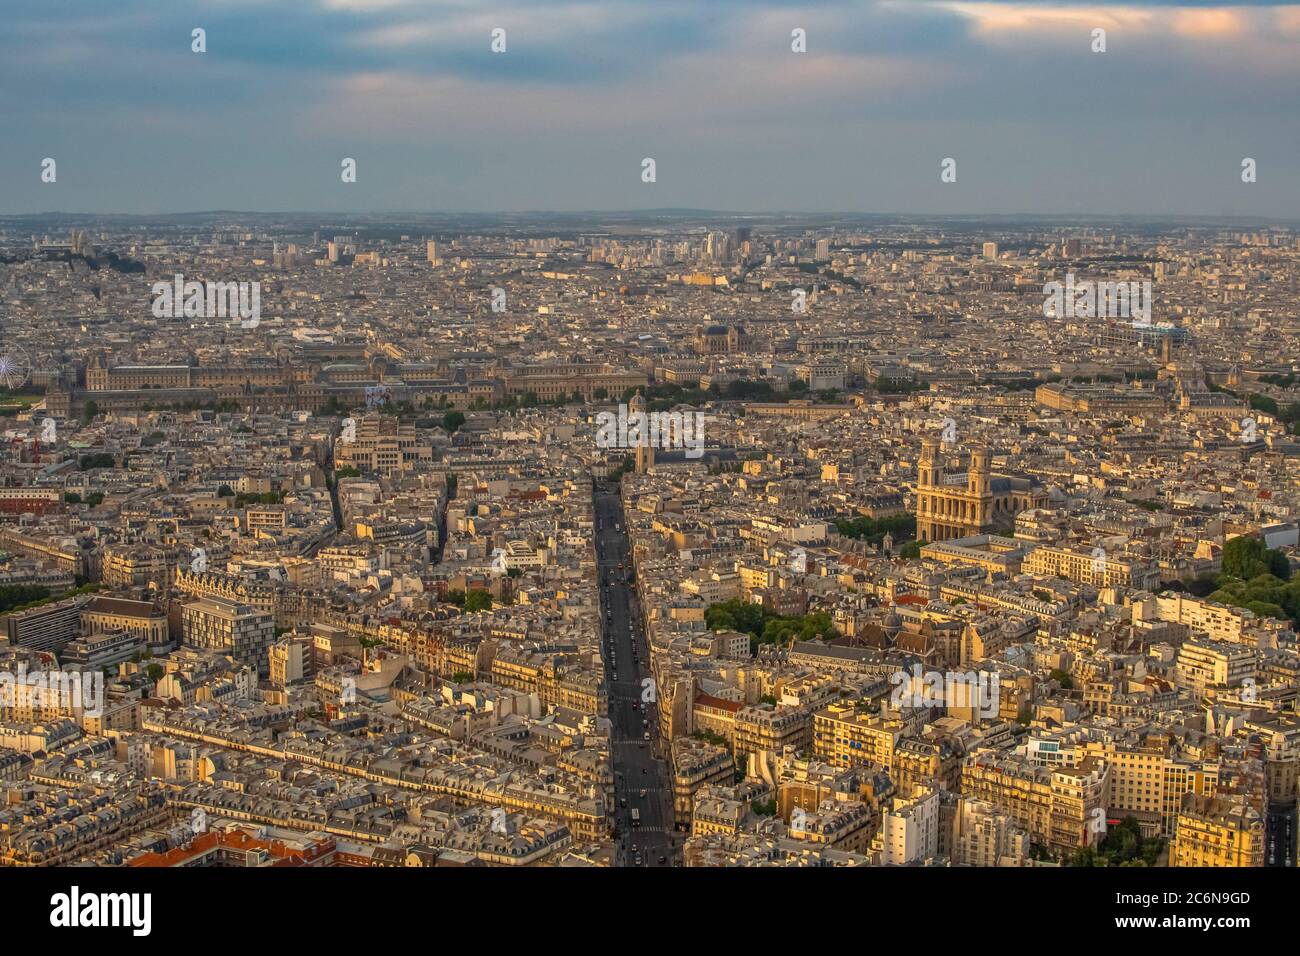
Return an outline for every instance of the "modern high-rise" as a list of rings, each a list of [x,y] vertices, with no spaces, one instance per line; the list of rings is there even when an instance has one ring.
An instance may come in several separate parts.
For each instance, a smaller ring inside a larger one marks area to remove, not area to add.
[[[213,595],[182,607],[184,643],[193,647],[226,653],[237,660],[257,667],[260,673],[266,673],[268,666],[267,652],[274,641],[274,616],[251,606]]]

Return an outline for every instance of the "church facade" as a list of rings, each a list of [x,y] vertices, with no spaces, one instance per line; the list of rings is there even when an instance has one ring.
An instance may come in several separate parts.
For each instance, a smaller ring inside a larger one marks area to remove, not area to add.
[[[1036,479],[991,473],[988,450],[978,447],[971,450],[969,470],[964,474],[946,475],[938,438],[926,438],[923,442],[916,485],[917,539],[928,542],[937,542],[974,535],[991,533],[1011,527],[1018,512],[1048,505],[1048,492]]]

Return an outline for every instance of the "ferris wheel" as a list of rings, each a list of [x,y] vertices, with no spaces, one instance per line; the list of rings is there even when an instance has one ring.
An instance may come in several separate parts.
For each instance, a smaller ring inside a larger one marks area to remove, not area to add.
[[[0,387],[9,390],[17,390],[28,382],[31,370],[28,355],[21,347],[15,344],[2,344],[0,348]]]

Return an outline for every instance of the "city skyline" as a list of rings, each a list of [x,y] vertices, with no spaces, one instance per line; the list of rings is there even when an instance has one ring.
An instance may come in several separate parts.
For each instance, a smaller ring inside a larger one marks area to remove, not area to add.
[[[0,367],[0,768],[10,775],[0,816],[0,866],[218,867],[239,852],[273,866],[805,867],[1294,867],[1300,734],[1295,707],[1300,591],[1300,382],[1294,300],[1300,233],[1295,227],[835,216],[827,217],[665,215],[48,217],[0,217]],[[94,820],[59,842],[58,807]],[[109,795],[131,818],[95,816]]]
[[[497,887],[466,891],[467,867],[562,872],[781,869],[806,897],[804,869],[847,870],[843,886],[882,893],[886,918],[928,924],[944,907],[1065,918],[1080,932],[1153,928],[1238,931],[1285,920],[1285,872],[1300,864],[1300,36],[1300,2],[920,0],[474,0],[67,0],[0,16],[0,873],[19,870],[17,908],[55,931],[82,927],[182,940],[215,914],[243,931],[373,941],[404,920],[434,942],[490,910],[483,947],[511,940]],[[633,888],[625,905],[564,906],[571,939],[597,939],[590,910],[669,932],[700,900]],[[255,906],[238,900],[254,869],[305,870]]]

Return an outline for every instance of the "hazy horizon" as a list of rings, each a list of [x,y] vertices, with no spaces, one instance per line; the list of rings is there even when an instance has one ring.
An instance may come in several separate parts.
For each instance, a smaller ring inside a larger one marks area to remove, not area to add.
[[[172,219],[223,216],[245,217],[414,218],[522,218],[635,217],[676,218],[713,217],[754,219],[771,218],[806,219],[885,219],[907,221],[981,222],[1003,220],[1013,223],[1020,221],[1039,221],[1049,224],[1063,223],[1116,222],[1155,224],[1189,222],[1258,223],[1273,226],[1294,226],[1300,223],[1300,216],[1272,216],[1248,213],[1219,215],[1188,213],[1075,213],[1059,211],[1029,212],[984,212],[947,214],[934,212],[846,210],[842,211],[781,209],[747,210],[669,207],[663,208],[518,209],[366,209],[335,211],[323,209],[195,209],[142,213],[111,211],[46,210],[23,213],[0,211],[0,220],[56,218],[79,219]]]

